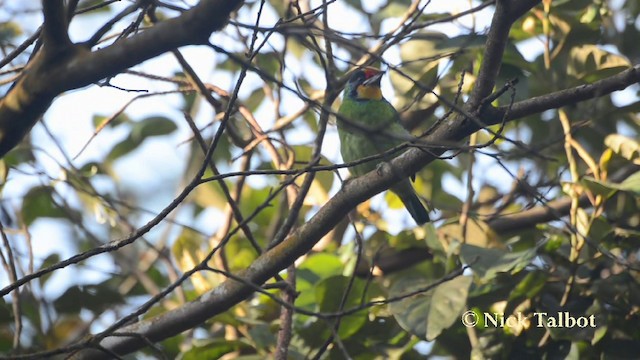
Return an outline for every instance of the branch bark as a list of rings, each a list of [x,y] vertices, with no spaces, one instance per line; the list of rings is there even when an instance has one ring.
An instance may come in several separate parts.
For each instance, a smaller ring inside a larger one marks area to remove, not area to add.
[[[44,22],[43,33],[44,41],[49,48],[49,53],[54,55],[55,51],[70,47],[72,45],[67,32],[68,24],[63,0],[51,0],[42,2],[43,8]]]

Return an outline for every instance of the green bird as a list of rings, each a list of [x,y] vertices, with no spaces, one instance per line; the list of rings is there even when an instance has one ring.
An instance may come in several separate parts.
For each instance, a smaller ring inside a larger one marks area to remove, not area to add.
[[[344,89],[343,100],[338,112],[337,121],[338,132],[341,144],[341,154],[345,162],[352,162],[370,156],[382,153],[401,144],[412,137],[399,121],[399,115],[395,108],[383,97],[380,87],[380,80],[384,73],[376,68],[366,67],[355,71]],[[401,200],[417,224],[421,225],[430,221],[428,213],[415,192],[408,178],[390,188]],[[350,167],[350,171],[353,176],[360,176],[374,170],[381,162],[390,160],[399,154],[392,155]]]

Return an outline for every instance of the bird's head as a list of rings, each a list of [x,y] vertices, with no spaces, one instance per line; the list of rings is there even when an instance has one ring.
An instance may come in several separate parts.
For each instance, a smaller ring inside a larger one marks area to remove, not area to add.
[[[357,70],[353,73],[345,88],[345,96],[357,100],[382,100],[382,93],[380,87],[381,78],[384,74],[384,72],[374,67],[365,67]]]

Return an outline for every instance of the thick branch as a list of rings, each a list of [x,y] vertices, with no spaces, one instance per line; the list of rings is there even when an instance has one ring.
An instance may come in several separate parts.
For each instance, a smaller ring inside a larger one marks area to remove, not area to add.
[[[495,85],[495,81],[500,69],[505,48],[508,42],[508,38],[511,26],[521,16],[534,6],[538,4],[541,0],[522,0],[518,1],[508,0],[498,0],[496,3],[496,8],[488,34],[482,63],[478,75],[476,83],[472,91],[467,105],[470,108],[476,108],[482,101],[486,97],[491,94]]]
[[[42,0],[44,20],[43,33],[44,40],[47,45],[49,51],[53,54],[57,52],[57,49],[63,49],[72,45],[67,32],[68,26],[63,0]]]
[[[66,48],[71,50],[55,56],[46,56],[49,52],[48,47],[59,45],[65,41],[66,26],[60,26],[60,21],[65,22],[64,9],[60,7],[61,0],[43,0],[43,9],[46,18],[45,25],[44,50],[28,65],[20,79],[0,103],[0,158],[17,145],[49,107],[54,98],[62,92],[89,85],[101,79],[115,75],[135,65],[178,47],[206,42],[212,32],[220,29],[227,23],[230,13],[242,4],[242,0],[202,0],[190,10],[175,18],[165,21],[150,29],[93,52],[79,45],[72,45]]]
[[[508,112],[507,119],[512,120],[543,112],[550,109],[554,109],[607,95],[615,91],[622,90],[636,83],[640,83],[640,64],[635,66],[618,74],[596,82],[558,91],[518,102],[511,107]],[[490,125],[498,124],[507,112],[507,106],[497,108],[489,107],[485,109],[481,115],[481,118],[485,124]]]
[[[571,204],[572,199],[568,197],[551,201],[544,206],[540,206],[524,211],[501,217],[489,222],[489,226],[498,233],[505,233],[516,230],[528,228],[537,224],[559,219],[563,216],[568,214]],[[589,200],[586,194],[579,197],[579,206],[584,207],[589,205]]]

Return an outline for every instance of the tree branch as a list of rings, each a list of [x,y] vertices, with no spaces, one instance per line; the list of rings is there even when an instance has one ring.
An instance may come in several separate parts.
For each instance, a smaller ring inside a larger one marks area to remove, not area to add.
[[[60,22],[65,20],[62,0],[43,0],[43,10],[45,14],[44,37],[45,42],[43,51],[37,55],[24,71],[23,75],[0,102],[0,158],[17,145],[49,107],[55,97],[65,91],[89,85],[101,79],[115,75],[139,63],[181,46],[205,43],[213,31],[219,30],[225,26],[231,13],[242,4],[243,0],[201,0],[196,6],[177,17],[165,21],[150,29],[93,52],[83,46],[68,43],[64,53],[48,57],[50,47],[65,43],[66,26],[61,27]]]
[[[555,109],[587,100],[607,95],[613,92],[624,89],[635,83],[640,83],[640,65],[635,65],[634,67],[602,80],[597,81],[591,84],[587,84],[543,95],[515,103],[512,105],[507,114],[507,105],[498,108],[488,107],[481,113],[481,118],[486,125],[494,125],[500,123],[502,118],[507,115],[507,120],[512,120],[543,112],[550,109]]]
[[[494,220],[489,221],[488,225],[498,234],[502,234],[531,227],[541,223],[559,219],[568,214],[571,207],[571,197],[565,197],[549,202],[542,206],[538,206],[534,208],[513,214],[502,216]],[[639,170],[639,166],[630,166],[620,170],[609,179],[615,183],[622,181]],[[591,204],[586,193],[579,197],[578,202],[580,207],[589,207]]]
[[[483,59],[478,75],[476,83],[471,93],[467,104],[468,108],[475,108],[483,102],[484,98],[490,95],[495,85],[495,81],[500,69],[505,48],[508,42],[508,37],[512,24],[529,10],[540,2],[540,0],[524,0],[520,1],[506,0],[498,0],[496,3],[496,9],[493,16],[492,21],[487,37]]]
[[[64,0],[42,0],[43,13],[44,17],[43,35],[45,43],[48,48],[47,50],[52,57],[56,52],[63,51],[72,45],[68,35],[68,25],[66,12],[64,8]]]

